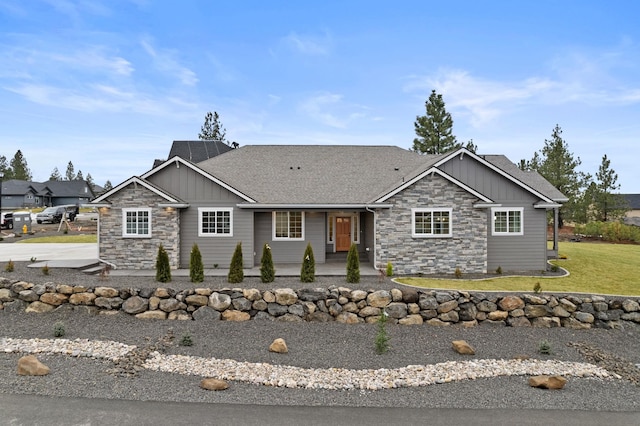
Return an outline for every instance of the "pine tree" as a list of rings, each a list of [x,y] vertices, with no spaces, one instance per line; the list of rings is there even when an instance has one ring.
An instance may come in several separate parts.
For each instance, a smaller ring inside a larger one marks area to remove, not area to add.
[[[169,259],[168,255],[161,243],[157,252],[156,266],[156,281],[164,283],[172,281]]]
[[[55,167],[51,173],[49,180],[56,181],[62,181],[62,176],[59,171],[57,167]]]
[[[86,178],[86,182],[89,186],[91,190],[91,191],[95,191],[95,183],[90,173],[88,173]]]
[[[359,255],[357,249],[357,245],[354,243],[352,243],[349,250],[347,257],[347,275],[346,279],[348,283],[360,283]]]
[[[68,181],[70,181],[74,180],[76,176],[73,163],[70,160],[69,163],[68,163],[65,175],[65,179]]]
[[[415,132],[418,137],[414,139],[412,149],[417,152],[427,154],[439,154],[447,152],[460,146],[452,132],[453,122],[451,114],[446,111],[444,102],[441,94],[437,94],[434,89],[425,104],[426,110],[426,115],[422,116],[417,116],[414,124]],[[476,146],[471,142],[468,146]]]
[[[232,258],[228,275],[228,283],[240,283],[244,280],[243,265],[243,258],[242,251],[241,242],[239,242],[236,247],[234,252]]]
[[[83,174],[81,170],[80,169],[76,175],[75,180],[80,180],[80,181],[84,180],[84,178]]]
[[[12,172],[9,178],[18,180],[31,181],[32,177],[31,173],[27,165],[27,162],[22,153],[21,150],[18,150],[13,158],[10,162],[10,168]],[[7,179],[6,175],[4,179]]]
[[[239,146],[237,142],[231,142],[226,139],[226,128],[224,128],[220,120],[219,114],[216,111],[212,112],[208,112],[205,116],[205,121],[201,128],[201,132],[199,134],[199,139],[204,140],[214,140],[223,142],[235,148]]]
[[[619,194],[614,193],[620,189],[620,185],[617,183],[618,177],[617,173],[611,168],[611,163],[606,154],[602,157],[602,161],[596,176],[596,181],[595,190],[593,194],[593,209],[596,216],[596,220],[605,222],[609,220],[618,220],[624,217],[628,206],[625,199]]]
[[[568,144],[562,139],[562,130],[557,124],[552,133],[552,137],[549,141],[545,139],[545,145],[541,151],[541,157],[534,157],[531,162],[531,169],[536,170],[556,188],[570,200],[560,208],[558,225],[562,228],[564,220],[574,220],[580,205],[580,198],[582,191],[589,183],[591,176],[577,170],[577,167],[581,165],[581,161],[579,157],[574,158],[574,155],[569,150]],[[538,166],[534,163],[539,160]]]
[[[109,181],[111,180],[107,180],[103,188],[105,190],[103,191],[108,191],[112,189],[113,187],[111,182]]]
[[[304,253],[301,270],[300,281],[308,283],[315,281],[315,263],[314,256],[311,244],[309,242]]]
[[[203,282],[204,278],[204,269],[201,252],[200,251],[198,245],[194,243],[190,255],[190,278],[191,282],[198,283]]]
[[[262,252],[260,272],[261,272],[261,281],[264,283],[269,283],[275,281],[275,272],[271,250],[270,246],[266,242],[263,247],[263,252]]]

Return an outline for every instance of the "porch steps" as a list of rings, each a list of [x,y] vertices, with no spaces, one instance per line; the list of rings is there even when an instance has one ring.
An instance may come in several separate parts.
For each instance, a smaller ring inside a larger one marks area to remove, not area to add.
[[[347,259],[348,252],[337,252],[333,253],[326,253],[325,256],[325,262],[328,263],[346,263]]]

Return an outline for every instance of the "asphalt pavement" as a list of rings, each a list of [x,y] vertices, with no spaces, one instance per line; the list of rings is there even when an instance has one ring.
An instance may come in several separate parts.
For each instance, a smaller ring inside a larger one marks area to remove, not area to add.
[[[29,261],[33,259],[38,261],[53,260],[98,260],[98,248],[97,243],[4,243],[0,242],[0,262],[5,262],[10,260],[17,261]]]

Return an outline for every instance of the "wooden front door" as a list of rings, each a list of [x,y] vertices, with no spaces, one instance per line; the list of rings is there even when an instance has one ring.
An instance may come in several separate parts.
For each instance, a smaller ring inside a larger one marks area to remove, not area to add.
[[[350,247],[351,243],[351,217],[336,217],[336,251],[339,252],[348,251]]]

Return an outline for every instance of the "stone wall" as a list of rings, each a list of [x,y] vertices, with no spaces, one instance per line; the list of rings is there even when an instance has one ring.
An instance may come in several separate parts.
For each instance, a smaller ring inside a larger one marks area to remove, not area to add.
[[[156,207],[159,203],[166,200],[139,185],[131,184],[127,190],[116,193],[108,200],[116,207],[108,208],[100,208],[99,242],[100,258],[105,261],[115,264],[119,269],[154,269],[159,245],[162,244],[168,255],[171,268],[175,269],[179,267],[179,232],[180,218],[178,209]],[[151,206],[151,238],[123,238],[122,208],[146,208]]]
[[[453,274],[458,267],[462,273],[487,273],[487,214],[485,210],[472,207],[478,199],[440,176],[434,175],[423,179],[386,201],[395,205],[392,209],[380,210],[377,222],[376,250],[379,261],[384,265],[388,262],[392,262],[395,272],[401,275],[432,274]],[[412,215],[411,208],[452,208],[452,238],[412,238]]]
[[[622,328],[626,322],[640,323],[640,305],[637,298],[564,295],[542,295],[526,294],[498,295],[473,292],[420,290],[413,288],[382,290],[353,290],[343,287],[291,289],[283,288],[263,291],[256,289],[227,288],[221,289],[199,288],[176,290],[164,287],[139,289],[132,288],[120,289],[103,286],[93,288],[50,283],[36,284],[0,278],[0,311],[48,312],[62,306],[81,307],[99,314],[122,312],[141,318],[185,320],[223,320],[238,321],[253,320],[304,321],[356,323],[375,322],[384,311],[389,316],[390,322],[408,325],[425,324],[440,326],[459,324],[470,326],[485,323],[517,327],[564,327],[577,329],[600,328]]]

